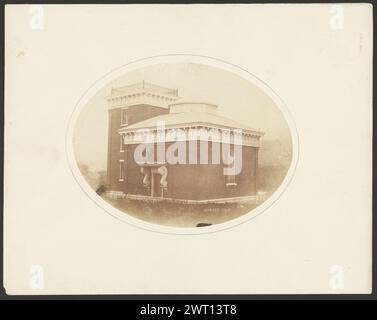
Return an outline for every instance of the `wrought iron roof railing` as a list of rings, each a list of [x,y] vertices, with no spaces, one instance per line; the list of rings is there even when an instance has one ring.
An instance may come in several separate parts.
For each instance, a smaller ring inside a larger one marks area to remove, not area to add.
[[[175,96],[178,96],[178,89],[173,89],[153,84],[148,82],[142,81],[142,82],[130,85],[114,88],[112,88],[112,94],[118,94],[131,93],[139,91],[146,90],[158,93]]]

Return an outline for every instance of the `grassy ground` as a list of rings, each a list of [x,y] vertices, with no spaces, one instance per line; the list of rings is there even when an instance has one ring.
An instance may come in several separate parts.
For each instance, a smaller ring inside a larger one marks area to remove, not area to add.
[[[120,210],[134,217],[151,223],[176,227],[195,227],[200,223],[217,224],[225,222],[240,216],[248,212],[257,206],[253,204],[181,204],[162,202],[147,202],[138,200],[122,199],[111,199],[103,195],[104,200],[108,202]]]

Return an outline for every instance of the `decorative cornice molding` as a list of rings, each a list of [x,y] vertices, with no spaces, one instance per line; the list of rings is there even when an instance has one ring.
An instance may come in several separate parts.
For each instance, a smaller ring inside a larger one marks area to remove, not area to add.
[[[157,107],[168,108],[170,104],[180,98],[178,96],[174,96],[167,94],[154,92],[146,89],[141,90],[130,93],[127,93],[116,95],[107,96],[105,99],[107,100],[109,109],[114,109],[131,106],[135,105],[146,104],[152,105]]]
[[[241,130],[243,132],[233,131],[237,128],[224,128],[200,124],[193,126],[185,126],[165,127],[163,134],[164,139],[161,141],[161,131],[157,136],[157,129],[151,130],[149,128],[145,128],[145,132],[150,132],[152,136],[148,138],[154,143],[161,142],[195,141],[206,141],[219,142],[256,147],[260,147],[260,139],[263,135],[263,132]],[[118,130],[118,132],[122,137],[125,144],[138,144],[147,142],[146,139],[139,138],[144,129],[133,130],[129,130],[125,127]],[[220,133],[220,137],[213,137],[210,133],[208,138],[204,139],[198,136],[194,137],[190,137],[190,129],[204,129],[208,130],[217,129]],[[172,132],[177,129],[184,131],[184,136],[178,137],[180,136],[169,135],[169,132]],[[229,132],[229,142],[221,138],[223,131]],[[239,137],[240,133],[243,137],[239,141],[235,141],[235,137]]]
[[[172,125],[164,126],[164,131],[169,131],[178,129],[188,131],[191,129],[198,129],[215,130],[226,131],[231,133],[237,130],[241,130],[243,135],[256,135],[261,137],[265,134],[260,131],[236,128],[234,128],[202,122],[195,122],[191,123],[187,123],[179,125]],[[125,133],[134,133],[144,131],[142,130],[156,132],[157,130],[157,126],[152,127],[148,127],[136,129],[131,129],[127,127],[123,127],[118,130],[118,133],[122,134]]]

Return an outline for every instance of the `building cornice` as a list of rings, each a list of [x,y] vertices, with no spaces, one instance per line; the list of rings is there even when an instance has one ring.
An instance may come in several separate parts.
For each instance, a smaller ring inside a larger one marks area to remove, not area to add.
[[[107,100],[109,109],[114,109],[128,107],[136,105],[145,104],[151,105],[168,109],[170,104],[179,99],[179,97],[168,94],[154,92],[147,89],[143,89],[130,93],[126,93],[108,96],[104,98]]]
[[[202,128],[211,130],[212,129],[216,129],[224,131],[228,131],[241,130],[243,134],[251,134],[260,136],[260,137],[264,135],[264,132],[248,129],[233,128],[229,127],[220,125],[216,125],[208,123],[202,122],[193,122],[191,123],[187,123],[180,125],[170,125],[164,127],[165,131],[168,130],[181,129],[186,130],[194,128],[196,129],[198,128]],[[151,126],[149,127],[148,127],[136,129],[126,127],[122,127],[122,128],[118,130],[118,133],[125,133],[140,132],[140,130],[146,130],[157,131],[157,127],[155,126]]]
[[[258,131],[249,130],[233,131],[238,129],[236,128],[231,128],[202,123],[196,123],[194,124],[187,124],[180,126],[168,126],[163,129],[164,133],[164,142],[191,141],[197,141],[206,140],[199,137],[194,138],[189,135],[190,129],[198,129],[213,130],[211,129],[219,130],[221,134],[225,131],[229,133],[230,142],[225,141],[223,142],[234,144],[241,144],[247,146],[260,147],[260,138],[265,134]],[[152,142],[158,142],[157,127],[137,129],[128,129],[125,127],[118,130],[118,132],[123,138],[124,144],[138,144],[146,142],[145,140],[140,138],[141,131],[150,132],[152,136],[150,137]],[[178,129],[184,131],[185,135],[178,137],[169,136],[168,132],[173,131]],[[221,137],[217,138],[211,136],[207,141],[218,142],[222,142]],[[242,139],[235,139],[236,136]],[[242,134],[242,138],[238,136]]]

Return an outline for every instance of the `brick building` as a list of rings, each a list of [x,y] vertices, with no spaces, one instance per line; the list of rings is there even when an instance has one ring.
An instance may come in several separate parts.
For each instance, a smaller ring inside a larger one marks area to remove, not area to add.
[[[257,180],[258,152],[262,133],[224,117],[217,115],[217,105],[200,102],[184,102],[178,96],[177,90],[142,82],[134,85],[112,89],[111,95],[107,97],[109,113],[107,178],[107,193],[110,197],[123,198],[179,201],[190,203],[231,202],[256,198],[257,192]],[[243,165],[231,174],[223,174],[237,161]],[[140,146],[146,150],[139,155],[145,156],[145,161],[141,162],[136,159]],[[192,132],[210,133],[206,138],[193,136]],[[164,136],[163,144],[157,139]],[[221,139],[228,136],[229,140]],[[233,159],[233,164],[230,163],[229,159]]]

